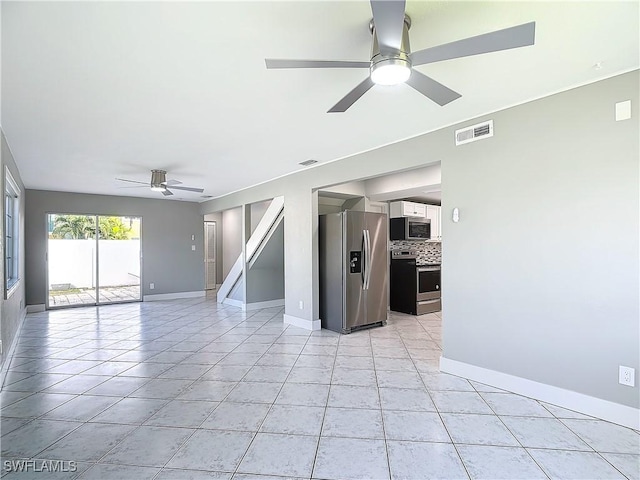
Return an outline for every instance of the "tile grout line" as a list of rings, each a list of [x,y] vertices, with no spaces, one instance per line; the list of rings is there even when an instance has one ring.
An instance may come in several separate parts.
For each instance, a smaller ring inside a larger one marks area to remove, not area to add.
[[[468,478],[470,479],[472,478],[468,470],[468,468],[461,456],[459,451],[443,418],[439,408],[433,400],[431,393],[422,376],[419,372],[412,356],[410,354],[410,358],[416,370],[426,392],[428,396],[433,404],[439,419],[449,438],[459,460]],[[420,324],[427,334],[432,338],[429,333],[422,324]],[[400,336],[402,342],[406,350],[406,345],[402,336]]]
[[[471,385],[476,391],[476,392],[482,399],[489,408],[498,419],[501,423],[513,437],[520,446],[543,473],[546,477],[550,479],[550,477],[546,470],[533,456],[523,444],[520,440],[513,432],[503,420],[496,412],[494,408],[486,401],[482,395],[482,392],[478,391],[475,386]]]
[[[372,354],[372,358],[374,369],[374,374],[376,381],[376,389],[378,400],[380,411],[379,409],[380,414],[383,433],[383,438],[385,451],[386,455],[387,465],[388,478],[392,480],[391,464],[385,426],[384,413],[382,406],[382,402],[380,392],[380,386],[378,380],[378,375],[376,367],[376,361],[375,352],[373,346],[373,342],[371,338],[370,331],[368,336]],[[387,321],[387,326],[390,326],[388,322]],[[403,342],[403,347],[406,349]]]
[[[586,444],[603,460],[621,474],[626,478],[629,478],[623,472],[612,463],[598,450],[593,447],[576,432],[567,425],[563,420],[568,420],[557,417],[554,414],[554,417],[559,421],[570,431],[579,438]],[[580,420],[579,418],[574,420]],[[610,453],[609,451],[604,453]],[[627,427],[622,427],[625,428]]]
[[[253,444],[256,438],[260,432],[265,420],[271,411],[284,387],[286,383],[286,381],[289,377],[294,367],[301,355],[311,336],[311,334],[309,334],[301,350],[291,368],[280,388],[273,401],[270,405],[268,410],[265,416],[260,423],[256,431],[253,435],[252,439],[237,464],[232,475],[233,477],[237,474],[241,464],[249,450]],[[283,336],[285,331],[290,327],[288,325],[272,344],[267,351],[262,355],[264,356],[273,345]],[[259,358],[254,365],[256,367]]]

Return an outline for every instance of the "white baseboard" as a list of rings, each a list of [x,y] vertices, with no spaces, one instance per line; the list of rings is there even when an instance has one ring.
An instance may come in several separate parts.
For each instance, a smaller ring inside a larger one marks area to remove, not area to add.
[[[293,315],[284,314],[284,323],[312,331],[316,331],[321,329],[321,320],[309,320],[298,317],[292,316]]]
[[[44,312],[46,308],[45,304],[36,304],[32,305],[27,305],[26,308],[26,313],[33,313]]]
[[[266,308],[281,307],[285,305],[285,299],[278,299],[276,300],[248,303],[243,306],[243,310],[249,311],[261,309]]]
[[[501,389],[582,413],[635,429],[640,429],[640,409],[634,408],[565,389],[492,370],[447,358],[440,357],[440,371],[459,376]]]
[[[9,349],[6,352],[6,354],[3,359],[2,367],[0,370],[0,390],[2,389],[9,367],[10,362],[13,357],[14,351],[18,342],[19,337],[26,317],[27,312],[27,308],[24,308],[20,313],[20,319]]]
[[[237,307],[242,308],[244,307],[244,303],[243,301],[229,298],[225,298],[222,302],[217,302],[223,304]]]
[[[143,301],[156,301],[169,300],[190,298],[205,297],[206,295],[206,290],[200,291],[180,292],[163,294],[143,295]]]

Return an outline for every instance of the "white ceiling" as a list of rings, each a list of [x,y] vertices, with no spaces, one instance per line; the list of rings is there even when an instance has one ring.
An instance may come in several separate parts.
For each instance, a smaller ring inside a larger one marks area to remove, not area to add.
[[[265,70],[264,58],[368,60],[371,38],[367,27],[371,15],[368,1],[318,2],[67,2],[2,2],[2,125],[27,188],[152,197],[160,195],[145,189],[122,189],[115,176],[148,182],[151,168],[163,168],[187,185],[205,186],[205,194],[218,196],[301,169],[299,162],[312,158],[324,163],[492,111],[639,67],[638,2],[428,2],[408,0],[407,13],[412,17],[411,46],[415,50],[536,20],[536,46],[433,64],[417,68],[464,95],[442,108],[406,86],[375,87],[343,115],[324,113],[366,76],[365,70]],[[198,194],[183,194],[185,200],[202,201]],[[601,70],[592,66],[602,61]]]

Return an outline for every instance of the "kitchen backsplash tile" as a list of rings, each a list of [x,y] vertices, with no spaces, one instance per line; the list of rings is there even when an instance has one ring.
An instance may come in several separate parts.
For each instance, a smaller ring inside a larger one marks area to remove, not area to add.
[[[417,252],[416,263],[420,265],[435,263],[441,263],[441,242],[423,241],[415,241],[399,240],[390,242],[390,250],[413,250]]]

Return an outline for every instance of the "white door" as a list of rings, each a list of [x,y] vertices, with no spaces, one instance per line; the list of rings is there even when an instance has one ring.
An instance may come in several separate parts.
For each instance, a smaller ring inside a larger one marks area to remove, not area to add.
[[[206,290],[216,289],[216,222],[204,222],[205,236],[205,266]]]

